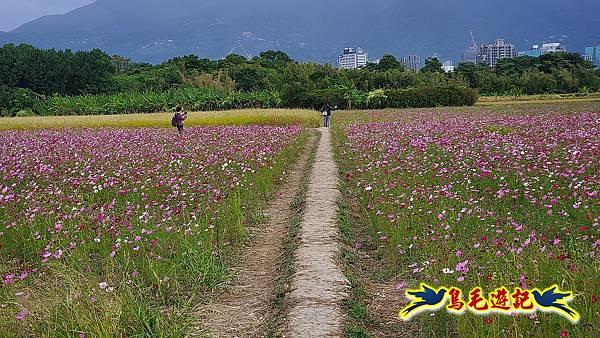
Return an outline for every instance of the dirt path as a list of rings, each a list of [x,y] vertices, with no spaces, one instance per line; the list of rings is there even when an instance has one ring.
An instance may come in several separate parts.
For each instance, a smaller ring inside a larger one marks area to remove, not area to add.
[[[285,331],[287,337],[322,337],[343,336],[344,311],[342,309],[342,302],[347,296],[348,282],[335,260],[339,252],[338,228],[336,224],[337,200],[339,195],[336,164],[334,162],[329,129],[320,128],[321,137],[316,156],[316,161],[310,176],[305,209],[299,236],[299,242],[295,260],[295,272],[291,284],[291,291],[287,300],[287,319]]]
[[[282,242],[287,233],[287,224],[293,215],[291,204],[301,185],[301,181],[316,137],[312,136],[297,162],[289,173],[286,182],[279,190],[265,212],[268,222],[256,229],[252,229],[255,239],[251,247],[246,248],[241,257],[237,272],[237,277],[229,287],[225,288],[224,293],[218,297],[211,303],[199,309],[198,314],[201,320],[199,335],[208,335],[212,337],[263,337],[268,327],[269,323],[273,316],[271,305],[272,293],[275,282],[280,274],[283,250]]]

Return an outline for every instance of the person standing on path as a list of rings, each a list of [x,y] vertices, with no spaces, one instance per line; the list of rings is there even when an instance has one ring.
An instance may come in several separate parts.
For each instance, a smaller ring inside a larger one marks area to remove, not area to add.
[[[173,118],[172,124],[173,122],[174,126],[176,126],[180,135],[184,134],[183,133],[184,127],[184,122],[187,118],[187,112],[184,112],[181,106],[178,105],[176,108],[176,112]]]
[[[330,127],[331,113],[332,109],[328,102],[325,102],[321,110],[323,118],[324,126],[325,127]]]

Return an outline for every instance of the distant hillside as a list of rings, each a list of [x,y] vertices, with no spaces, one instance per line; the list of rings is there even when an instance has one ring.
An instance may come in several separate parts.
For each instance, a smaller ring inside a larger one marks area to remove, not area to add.
[[[571,51],[581,51],[586,44],[600,41],[600,1],[594,0],[498,0],[494,1],[472,0],[380,0],[372,2],[353,0],[307,0],[300,2],[290,2],[278,0],[204,0],[98,0],[97,2],[63,15],[47,16],[28,23],[9,33],[0,33],[0,42],[27,42],[42,48],[101,49],[141,61],[158,62],[174,56],[193,53],[210,58],[221,58],[235,48],[234,52],[244,55],[244,50],[253,55],[267,49],[284,50],[296,59],[334,62],[339,49],[350,46],[361,46],[375,58],[389,51],[396,55],[417,54],[424,57],[437,53],[442,58],[460,59],[463,49],[471,42],[467,31],[472,28],[478,42],[490,42],[500,36],[514,43],[521,49],[529,48],[531,44],[549,41],[562,41]]]

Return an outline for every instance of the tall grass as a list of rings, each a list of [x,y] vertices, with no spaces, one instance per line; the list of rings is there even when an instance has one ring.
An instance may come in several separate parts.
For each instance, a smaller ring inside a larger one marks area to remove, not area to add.
[[[150,114],[103,115],[87,116],[48,116],[0,118],[0,130],[16,130],[50,128],[92,128],[115,127],[171,127],[171,121],[172,113],[154,113]],[[308,127],[318,127],[320,123],[320,115],[314,111],[298,109],[247,109],[240,110],[213,112],[190,112],[185,122],[187,126],[232,125],[287,125],[298,124]]]

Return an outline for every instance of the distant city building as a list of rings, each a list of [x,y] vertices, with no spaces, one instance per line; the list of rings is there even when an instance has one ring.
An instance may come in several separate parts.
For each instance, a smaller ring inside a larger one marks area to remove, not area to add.
[[[479,54],[479,47],[476,46],[472,46],[470,47],[464,51],[463,56],[463,61],[466,62],[477,63],[477,59]]]
[[[486,45],[481,45],[478,55],[477,59],[477,63],[486,65],[490,67],[495,67],[500,59],[507,58],[512,58],[516,56],[515,48],[513,44],[508,44],[502,39],[497,39],[494,44]]]
[[[368,62],[368,54],[366,53],[360,48],[344,48],[342,55],[339,55],[338,60],[339,67],[343,69],[352,69],[359,68],[366,65]]]
[[[586,47],[585,49],[584,58],[591,62],[598,67],[600,67],[600,44],[599,44],[595,46]]]
[[[417,55],[407,55],[409,56],[402,57],[400,61],[409,68],[415,70],[415,71],[420,69],[421,67],[421,60],[419,56]]]
[[[546,54],[557,52],[566,52],[566,49],[559,43],[544,43],[541,47],[537,44],[533,46],[531,50],[524,52],[519,52],[519,56],[539,57]]]
[[[442,69],[447,73],[454,72],[455,68],[453,65],[453,62],[450,60],[446,60],[448,61],[444,61],[443,64]]]

